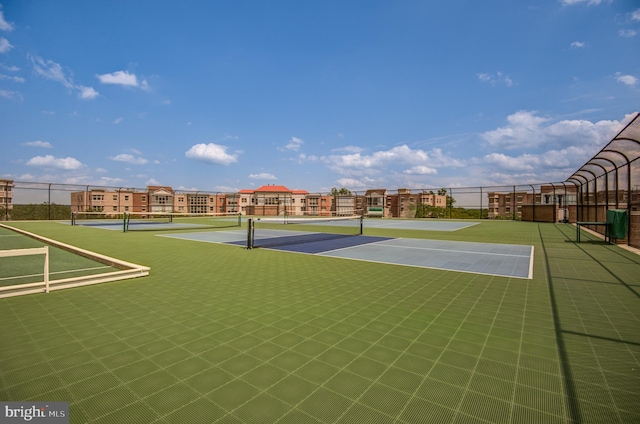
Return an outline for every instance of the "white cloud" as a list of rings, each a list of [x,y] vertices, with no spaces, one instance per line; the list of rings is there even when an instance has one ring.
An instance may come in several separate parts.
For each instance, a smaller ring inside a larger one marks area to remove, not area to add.
[[[593,156],[593,151],[585,149],[580,146],[570,146],[566,148],[558,150],[551,150],[537,154],[531,154],[527,153],[516,156],[509,156],[502,153],[493,153],[486,155],[483,159],[484,163],[490,165],[494,169],[498,169],[502,171],[521,172],[527,172],[531,175],[536,175],[536,173],[544,173],[548,174],[554,170],[574,170],[578,163],[583,163]]]
[[[113,185],[119,183],[125,182],[125,180],[121,178],[115,177],[117,178],[109,177],[101,177],[100,179],[101,185]]]
[[[305,142],[301,139],[296,137],[292,137],[290,141],[285,147],[287,149],[295,151],[298,151],[303,143]]]
[[[471,162],[482,165],[483,169],[487,166],[496,172],[491,177],[495,181],[499,181],[503,184],[518,183],[529,181],[560,181],[589,159],[621,129],[631,116],[627,116],[623,122],[603,120],[595,122],[584,120],[564,120],[553,123],[548,119],[537,117],[534,112],[521,111],[509,117],[510,126],[482,134],[487,140],[487,133],[493,145],[503,148],[519,148],[520,152],[514,155],[494,152]],[[545,146],[549,146],[549,150],[540,150]]]
[[[99,93],[94,89],[91,87],[80,86],[76,87],[76,88],[81,91],[77,94],[79,98],[88,100],[93,99],[98,96],[99,96]]]
[[[634,76],[630,75],[623,75],[620,73],[616,73],[616,80],[619,82],[632,87],[636,85],[638,83],[638,79]]]
[[[6,53],[10,51],[13,47],[7,39],[3,37],[0,37],[0,53]]]
[[[13,99],[22,100],[22,95],[18,92],[14,91],[10,91],[2,89],[0,89],[0,97],[7,99]]]
[[[116,71],[116,72],[99,75],[96,75],[100,82],[104,84],[109,84],[125,86],[133,87],[137,87],[145,90],[148,89],[148,83],[144,78],[140,81],[136,75],[127,71]]]
[[[76,159],[71,157],[61,158],[56,158],[50,154],[45,156],[37,156],[32,158],[28,160],[26,164],[30,166],[46,167],[59,169],[66,170],[75,170],[83,168],[85,166],[81,162]]]
[[[22,145],[27,146],[34,147],[51,148],[53,147],[51,143],[39,140],[35,140],[37,141],[34,141],[22,143]]]
[[[2,10],[1,9],[1,4],[0,6],[0,30],[7,31],[11,31],[14,29],[14,25],[11,23],[5,20],[4,14]]]
[[[418,166],[415,166],[411,168],[404,171],[405,174],[416,175],[430,175],[437,174],[437,169],[422,165]]]
[[[335,181],[338,187],[342,187],[355,190],[362,190],[370,188],[376,184],[376,180],[366,177],[360,179],[348,178],[340,178]]]
[[[359,153],[363,151],[364,151],[364,149],[360,147],[356,146],[353,146],[349,145],[351,146],[346,146],[338,148],[332,149],[333,152],[338,152],[355,153]]]
[[[571,47],[574,48],[582,48],[586,47],[586,43],[585,42],[575,41],[571,43]]]
[[[620,129],[620,123],[616,121],[599,121],[594,123],[586,120],[565,120],[550,124],[550,119],[537,116],[535,111],[519,111],[507,117],[508,125],[482,134],[480,135],[492,146],[507,149],[515,149],[532,150],[545,145],[551,145],[555,147],[579,145],[586,149],[601,145],[604,140],[608,141],[615,131]]]
[[[28,57],[32,64],[34,69],[37,73],[45,78],[61,83],[68,88],[73,88],[73,82],[72,77],[67,75],[67,74],[61,65],[51,60],[44,60],[43,58],[29,55]]]
[[[274,175],[267,173],[261,173],[257,174],[250,174],[248,177],[252,179],[271,180],[277,180],[277,176],[276,178]]]
[[[409,166],[403,173],[407,175],[413,174],[418,175],[433,174],[437,173],[437,167],[463,166],[463,162],[449,157],[443,153],[441,149],[433,149],[429,152],[419,149],[413,149],[406,145],[401,145],[390,149],[377,151],[370,154],[354,153],[336,154],[322,157],[321,160],[334,172],[351,178],[393,173],[395,169]]]
[[[25,79],[21,77],[15,76],[11,76],[3,74],[0,74],[0,79],[4,79],[14,81],[12,82],[24,83],[25,81]]]
[[[0,63],[0,68],[1,68],[7,71],[12,72],[16,72],[20,70],[20,68],[16,66],[12,65],[13,66],[9,66],[1,64]]]
[[[76,85],[74,82],[70,71],[66,70],[59,64],[51,60],[44,60],[42,57],[27,55],[36,73],[47,79],[61,83],[66,88],[79,91],[78,97],[85,100],[93,99],[100,94],[91,87],[86,87],[82,85]]]
[[[631,13],[631,19],[632,21],[636,21],[640,22],[640,8],[638,9],[637,9]]]
[[[534,170],[537,160],[534,155],[526,154],[515,157],[508,156],[501,153],[492,153],[484,156],[484,162],[494,167],[497,167],[503,170],[516,171],[521,172]]]
[[[114,161],[123,162],[136,165],[143,165],[149,162],[148,161],[147,159],[141,157],[137,157],[129,154],[120,154],[113,157],[108,158]]]
[[[507,117],[508,125],[494,130],[488,131],[482,134],[483,138],[488,141],[490,145],[499,146],[507,148],[518,147],[525,143],[532,145],[539,145],[544,138],[539,129],[542,124],[548,121],[548,119],[536,116],[535,112],[523,111],[519,111]]]
[[[585,3],[588,5],[598,5],[603,2],[601,1],[603,0],[560,0],[560,2],[564,5],[568,6],[575,5],[583,3]],[[604,0],[607,1],[611,1],[609,0]]]
[[[506,85],[507,87],[511,87],[514,83],[510,76],[506,75],[499,71],[495,74],[482,73],[478,73],[477,76],[479,81],[493,85],[502,84]]]
[[[297,162],[299,163],[308,162],[316,162],[321,159],[319,157],[315,155],[307,155],[304,153],[300,153],[297,158]]]
[[[113,124],[117,124],[116,125],[121,123],[125,120],[124,119],[123,117],[120,117],[116,118],[113,122]]]
[[[212,163],[226,165],[237,162],[238,158],[238,154],[231,154],[227,153],[227,147],[213,143],[206,144],[202,143],[201,144],[197,144],[191,147],[185,154],[186,158]]]
[[[630,29],[622,29],[624,30],[619,30],[618,34],[622,37],[629,38],[633,37],[637,35],[637,31]]]

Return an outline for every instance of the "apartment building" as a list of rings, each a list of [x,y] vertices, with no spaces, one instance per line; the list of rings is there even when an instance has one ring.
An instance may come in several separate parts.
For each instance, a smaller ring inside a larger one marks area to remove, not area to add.
[[[568,207],[576,204],[577,194],[577,187],[570,185],[561,187],[549,185],[544,185],[540,187],[538,192],[530,191],[496,192],[491,192],[487,193],[488,199],[488,218],[493,219],[505,218],[508,219],[521,219],[523,216],[523,208],[533,205],[549,206],[553,206],[552,212],[558,221],[563,221],[568,218]]]
[[[134,211],[134,198],[136,198],[138,204],[142,202],[143,196],[133,190],[123,189],[115,191],[111,191],[103,189],[93,189],[89,191],[75,192],[71,193],[71,212],[77,212],[86,211],[103,212],[107,213],[112,212]]]
[[[387,213],[386,216],[405,218],[415,218],[417,208],[423,205],[441,208],[446,208],[446,195],[442,195],[436,194],[432,191],[426,192],[423,190],[417,193],[413,193],[410,189],[402,188],[397,190],[397,194],[393,195],[387,195],[386,208]]]
[[[365,192],[365,201],[364,216],[371,217],[382,217],[389,216],[390,212],[387,206],[387,189],[370,189]]]
[[[356,214],[371,217],[396,217],[411,218],[415,217],[416,208],[421,205],[440,207],[446,207],[446,197],[422,190],[413,194],[410,189],[400,189],[395,193],[390,193],[385,189],[377,189],[367,190],[365,195],[309,193],[305,190],[293,190],[281,185],[265,185],[255,189],[243,189],[236,193],[180,192],[169,186],[148,186],[146,191],[127,189],[110,190],[101,188],[95,188],[71,194],[71,208],[72,212],[91,211],[120,213],[125,212],[219,213],[237,213],[245,215],[270,216],[348,216]]]
[[[14,181],[9,179],[0,179],[0,220],[8,220],[10,217],[10,212],[13,207],[13,193]]]
[[[266,185],[254,190],[246,189],[240,190],[239,195],[240,206],[239,213],[246,215],[276,216],[287,215],[305,215],[310,204],[317,209],[317,205],[324,203],[304,190],[293,190],[281,185]]]

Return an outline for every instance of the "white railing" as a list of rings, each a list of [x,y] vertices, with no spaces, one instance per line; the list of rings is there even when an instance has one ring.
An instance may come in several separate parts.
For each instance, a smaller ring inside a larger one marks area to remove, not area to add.
[[[41,292],[43,285],[45,293],[49,293],[50,286],[49,285],[49,251],[48,246],[38,248],[17,249],[5,250],[0,250],[0,258],[5,257],[10,257],[34,255],[44,255],[44,265],[43,270],[44,280],[41,282],[22,284],[0,287],[0,297],[12,296],[1,292],[5,292],[20,289],[27,289],[34,288],[27,291],[31,293]]]

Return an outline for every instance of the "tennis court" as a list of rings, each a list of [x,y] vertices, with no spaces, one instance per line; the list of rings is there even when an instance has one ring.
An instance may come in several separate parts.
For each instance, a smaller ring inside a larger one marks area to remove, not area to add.
[[[469,222],[449,220],[450,221],[430,219],[413,220],[405,219],[368,219],[366,223],[367,228],[394,229],[399,230],[413,230],[436,231],[446,231],[444,232],[456,231],[474,226],[479,224],[479,222]]]
[[[146,278],[4,299],[0,299],[0,399],[70,402],[70,423],[433,423],[640,423],[640,258],[636,253],[599,242],[595,235],[585,232],[581,243],[575,243],[575,227],[567,224],[485,221],[460,231],[414,231],[415,239],[513,246],[534,246],[533,279],[519,278],[337,258],[315,254],[290,254],[272,249],[247,250],[226,244],[159,236],[167,232],[121,232],[47,222],[11,222],[15,227],[103,254],[150,266],[153,272]],[[407,230],[372,229],[365,235],[398,240],[408,239]],[[211,230],[230,239],[230,230]]]
[[[519,278],[532,278],[533,270],[533,247],[529,246],[421,239],[395,238],[377,236],[313,233],[298,231],[268,229],[262,231],[255,237],[262,241],[271,243],[268,248],[283,251],[312,254],[338,258],[435,269]],[[247,235],[245,230],[168,234],[163,237],[177,238],[201,242],[224,243],[242,246],[247,246]]]

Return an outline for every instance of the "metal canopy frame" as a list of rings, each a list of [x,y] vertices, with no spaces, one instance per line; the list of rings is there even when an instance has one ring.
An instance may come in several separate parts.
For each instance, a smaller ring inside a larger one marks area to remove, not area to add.
[[[640,157],[640,113],[637,113],[623,129],[603,148],[569,177],[566,182],[576,184],[579,193],[577,197],[578,220],[590,220],[591,210],[595,211],[595,220],[598,221],[598,210],[604,208],[605,212],[611,207],[610,194],[609,174],[614,173],[614,183],[615,209],[620,209],[621,194],[626,194],[626,204],[628,224],[628,228],[631,228],[632,196],[632,168],[634,164]],[[605,190],[605,201],[603,205],[598,202],[598,179],[604,177]],[[625,166],[627,170],[626,177],[626,187],[620,187],[620,170]],[[593,196],[594,204],[591,205],[590,186],[593,182]],[[625,147],[629,143],[637,149]],[[627,244],[630,244],[630,237],[627,237]]]

